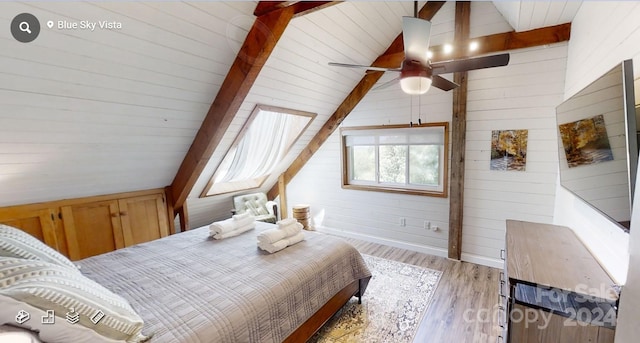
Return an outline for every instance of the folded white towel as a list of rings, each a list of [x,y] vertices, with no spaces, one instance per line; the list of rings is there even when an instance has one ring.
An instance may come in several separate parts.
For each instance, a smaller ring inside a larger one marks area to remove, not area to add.
[[[297,222],[287,225],[282,225],[278,227],[278,230],[284,231],[286,234],[286,238],[291,237],[299,233],[303,229],[303,225]]]
[[[222,234],[230,232],[255,222],[255,218],[253,216],[249,216],[236,220],[234,218],[230,218],[222,221],[215,222],[210,224],[209,228],[212,234]]]
[[[237,229],[224,233],[217,233],[211,232],[211,236],[215,239],[217,239],[217,240],[236,236],[247,231],[251,230],[255,228],[255,221],[244,226],[238,227]]]
[[[263,231],[258,234],[257,238],[259,243],[268,244],[276,242],[281,240],[287,238],[287,233],[283,230],[281,230],[277,228],[271,228],[273,229],[268,229]]]
[[[288,246],[290,246],[300,242],[303,240],[304,240],[304,234],[303,232],[299,232],[299,233],[287,239],[288,241]]]
[[[301,232],[304,226],[296,221],[293,222],[287,225],[280,225],[275,228],[265,230],[258,234],[258,241],[266,244],[273,243],[283,239],[292,237]]]
[[[270,253],[274,253],[278,251],[282,250],[288,246],[288,241],[287,239],[283,239],[273,243],[264,243],[258,242],[258,247],[261,249],[266,251]]]
[[[288,219],[283,219],[277,222],[276,224],[279,226],[283,226],[290,225],[297,222],[298,221],[294,218],[286,218]]]
[[[231,217],[235,220],[238,220],[246,218],[250,216],[252,216],[250,212],[245,212],[241,214],[234,215]]]
[[[300,242],[304,239],[304,232],[299,232],[299,233],[291,237],[280,240],[273,243],[268,243],[258,242],[258,247],[261,249],[266,251],[270,253],[274,253],[281,250],[285,249],[287,247]]]

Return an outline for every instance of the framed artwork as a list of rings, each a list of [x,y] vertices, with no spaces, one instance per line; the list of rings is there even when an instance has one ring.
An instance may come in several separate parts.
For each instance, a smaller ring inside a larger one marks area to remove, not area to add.
[[[525,171],[527,151],[528,130],[492,130],[490,170],[515,171]]]
[[[569,169],[576,166],[587,165],[614,160],[603,115],[598,115],[593,117],[559,125],[560,134]]]

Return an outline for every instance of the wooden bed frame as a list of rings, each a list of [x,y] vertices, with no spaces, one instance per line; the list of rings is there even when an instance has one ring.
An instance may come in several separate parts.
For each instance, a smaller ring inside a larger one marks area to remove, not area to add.
[[[360,297],[360,280],[356,280],[345,287],[335,295],[304,323],[282,342],[290,343],[305,342],[310,338],[340,309],[354,296]]]

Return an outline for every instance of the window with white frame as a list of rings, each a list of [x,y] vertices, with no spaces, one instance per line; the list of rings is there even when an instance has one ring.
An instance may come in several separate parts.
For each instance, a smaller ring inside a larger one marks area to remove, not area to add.
[[[276,168],[286,155],[291,147],[312,121],[316,114],[294,110],[264,105],[257,105],[213,175],[202,196],[207,196],[260,187]]]
[[[394,125],[370,127],[353,127],[341,129],[342,141],[342,152],[343,188],[414,194],[443,197],[447,197],[448,159],[448,123],[429,123],[410,127],[405,125]]]

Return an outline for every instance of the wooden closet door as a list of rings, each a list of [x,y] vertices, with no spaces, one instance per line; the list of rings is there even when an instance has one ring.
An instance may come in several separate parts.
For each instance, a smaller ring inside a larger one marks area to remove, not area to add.
[[[64,255],[68,257],[67,247],[62,230],[59,226],[59,221],[56,220],[58,213],[56,209],[49,209],[25,210],[9,210],[0,214],[0,223],[13,227],[18,228],[28,233]]]
[[[125,246],[129,246],[154,240],[169,235],[169,228],[165,201],[163,194],[154,194],[149,195],[120,199],[118,202],[120,210],[124,242]]]
[[[124,243],[120,218],[120,213],[117,200],[112,200],[66,206],[61,207],[64,227],[66,236],[70,260],[76,260],[112,251],[124,247]]]

